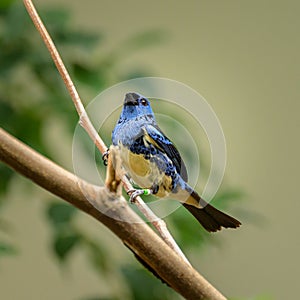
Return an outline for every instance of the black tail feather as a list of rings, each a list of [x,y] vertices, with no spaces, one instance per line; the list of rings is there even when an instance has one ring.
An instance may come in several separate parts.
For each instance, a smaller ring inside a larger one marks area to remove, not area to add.
[[[222,227],[227,228],[236,228],[240,226],[241,224],[239,221],[215,208],[209,204],[208,204],[203,208],[198,208],[194,206],[183,203],[183,205],[199,222],[207,231],[211,232],[215,232],[222,229]]]

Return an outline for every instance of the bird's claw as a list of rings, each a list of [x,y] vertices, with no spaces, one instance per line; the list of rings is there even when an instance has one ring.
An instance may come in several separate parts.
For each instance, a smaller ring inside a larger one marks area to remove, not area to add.
[[[140,196],[140,195],[144,194],[144,190],[142,189],[130,189],[132,190],[128,190],[127,193],[129,196],[130,194],[130,200],[129,198],[130,203],[134,203],[136,197]]]
[[[143,195],[147,195],[152,194],[152,191],[148,189],[131,189],[127,191],[127,194],[130,195],[130,200],[129,198],[130,203],[134,203],[136,197]]]
[[[108,149],[103,153],[102,158],[102,160],[105,167],[106,165],[107,167],[108,163],[109,149]]]

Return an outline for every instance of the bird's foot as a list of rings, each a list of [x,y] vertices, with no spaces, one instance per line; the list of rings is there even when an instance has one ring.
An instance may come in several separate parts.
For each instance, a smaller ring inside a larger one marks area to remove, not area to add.
[[[106,165],[107,167],[108,163],[109,149],[108,149],[103,153],[102,158],[102,160],[105,167]]]
[[[130,195],[130,200],[129,198],[130,203],[134,203],[136,197],[143,195],[148,195],[153,194],[153,191],[150,189],[132,189],[127,191],[127,194]]]

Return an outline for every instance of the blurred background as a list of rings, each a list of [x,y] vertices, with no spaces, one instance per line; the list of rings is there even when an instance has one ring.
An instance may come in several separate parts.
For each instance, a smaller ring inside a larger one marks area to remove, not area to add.
[[[217,1],[110,1],[40,0],[35,2],[86,104],[102,90],[120,81],[141,76],[162,76],[185,83],[204,96],[218,116],[224,131],[228,149],[226,174],[222,187],[212,203],[241,220],[244,225],[238,230],[227,230],[211,235],[206,234],[192,217],[179,209],[166,219],[171,231],[194,266],[214,285],[231,299],[296,299],[298,294],[299,264],[299,224],[298,176],[300,144],[299,139],[300,21],[299,16],[300,2],[291,0],[241,1],[237,0]],[[0,164],[0,294],[2,299],[76,299],[80,300],[113,299],[182,299],[135,262],[130,252],[103,226]],[[72,171],[72,135],[78,120],[74,108],[42,42],[20,2],[7,0],[0,3],[0,124],[5,129],[68,170]],[[109,144],[110,131],[102,133]]]

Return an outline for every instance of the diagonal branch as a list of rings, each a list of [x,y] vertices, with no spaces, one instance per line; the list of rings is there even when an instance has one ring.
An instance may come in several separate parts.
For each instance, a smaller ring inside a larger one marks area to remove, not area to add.
[[[31,0],[24,0],[25,6],[33,22],[47,47],[54,62],[71,97],[80,119],[80,124],[86,131],[99,150],[102,154],[106,151],[107,147],[93,126],[85,110],[79,95],[65,66],[51,38],[39,16]],[[141,197],[136,197],[135,202],[137,207],[153,225],[165,242],[189,264],[187,259],[168,230],[166,224],[162,219],[158,218],[144,202]],[[122,178],[123,185],[126,191],[130,190],[133,188],[125,175]]]
[[[128,247],[143,261],[154,270],[156,274],[180,294],[187,299],[201,299],[222,300],[227,299],[180,257],[155,234],[148,225],[143,222],[130,208],[124,198],[120,195],[110,192],[108,188],[95,186],[90,184],[70,173],[36,152],[32,149],[16,139],[0,128],[0,160],[18,172],[50,192],[58,196],[95,218],[106,226],[123,241],[124,244]],[[94,207],[99,207],[99,210]]]
[[[40,18],[31,0],[24,0],[24,4],[36,28],[40,34],[59,72],[70,95],[80,119],[80,123],[86,131],[101,153],[105,152],[107,148],[105,144],[99,136],[88,117],[79,95],[73,82],[56,48],[54,43],[51,38],[48,32]]]

